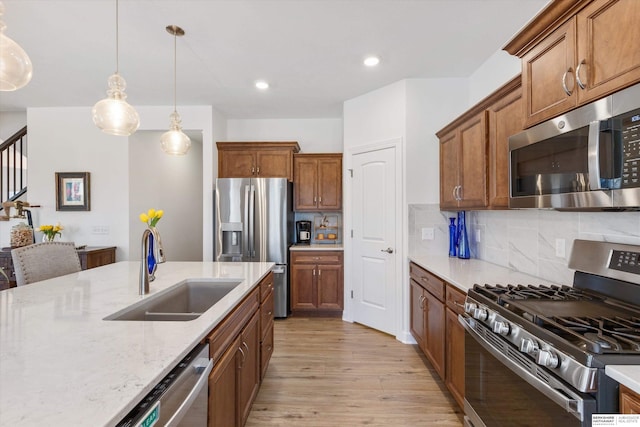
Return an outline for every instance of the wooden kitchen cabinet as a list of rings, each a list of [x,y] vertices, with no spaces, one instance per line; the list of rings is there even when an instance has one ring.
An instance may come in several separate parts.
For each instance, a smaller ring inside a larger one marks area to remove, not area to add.
[[[494,209],[508,208],[509,196],[509,161],[509,137],[522,131],[524,127],[524,118],[521,81],[520,75],[502,87],[498,92],[497,100],[488,107],[489,149],[489,175],[488,179],[489,189],[489,208]]]
[[[445,379],[445,383],[456,401],[462,409],[464,406],[465,376],[465,334],[464,327],[458,322],[458,315],[464,313],[464,303],[466,295],[448,283],[446,286],[446,347],[445,352],[446,358]]]
[[[486,120],[486,111],[482,111],[466,120],[450,132],[442,137],[440,141],[440,169],[441,173],[440,204],[441,209],[463,209],[483,207],[488,205],[487,167],[488,145],[488,138]]]
[[[293,314],[308,314],[341,315],[344,306],[343,299],[344,288],[343,279],[343,253],[339,251],[291,251],[291,309]]]
[[[521,58],[526,126],[529,127],[579,106],[617,91],[640,81],[640,52],[631,40],[640,39],[640,29],[637,24],[640,17],[640,3],[636,0],[578,0],[571,2],[553,2],[517,34],[504,48],[508,52]]]
[[[217,142],[218,154],[218,178],[236,178],[259,177],[265,178],[284,177],[291,181],[293,180],[293,155],[300,150],[298,142]]]
[[[342,153],[328,154],[294,154],[294,211],[329,211],[342,209]]]
[[[445,210],[482,209],[508,209],[509,187],[509,137],[523,130],[524,117],[522,108],[522,97],[521,76],[516,76],[449,124],[437,133],[440,143],[440,209]]]
[[[210,356],[214,361],[214,367],[208,378],[209,393],[208,422],[209,427],[240,427],[244,426],[259,388],[261,379],[261,315],[259,306],[261,298],[261,286],[258,286],[212,331],[206,339],[210,346]],[[272,276],[271,272],[263,281]]]
[[[410,268],[410,279],[413,285],[422,288],[422,292],[417,288],[412,288],[411,297],[411,311],[412,335],[422,330],[424,334],[416,336],[416,341],[422,341],[421,348],[441,378],[445,379],[445,307],[444,303],[445,285],[443,281],[412,262]],[[423,324],[414,329],[413,325],[420,322]]]
[[[464,396],[464,328],[459,323],[456,316],[463,311],[465,294],[453,286],[448,284],[416,264],[410,262],[410,330],[419,346],[436,371],[444,381],[447,387],[458,404],[463,408]]]
[[[620,385],[619,393],[619,397],[620,413],[625,414],[640,414],[640,395],[632,390],[623,385]]]

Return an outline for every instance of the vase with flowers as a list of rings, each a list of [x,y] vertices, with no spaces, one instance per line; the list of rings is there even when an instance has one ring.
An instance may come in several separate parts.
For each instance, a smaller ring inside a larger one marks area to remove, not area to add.
[[[38,231],[43,232],[43,242],[53,242],[56,236],[61,236],[61,231],[65,229],[59,222],[55,225],[43,225],[39,226]]]
[[[151,232],[149,236],[149,244],[147,256],[147,266],[150,277],[151,276],[150,280],[153,280],[154,275],[157,265],[158,260],[155,259],[154,244],[161,247],[161,243],[160,236],[155,227],[158,222],[162,217],[164,213],[162,210],[149,209],[145,214],[144,212],[139,215],[140,220],[147,225]],[[154,239],[158,241],[154,243]]]

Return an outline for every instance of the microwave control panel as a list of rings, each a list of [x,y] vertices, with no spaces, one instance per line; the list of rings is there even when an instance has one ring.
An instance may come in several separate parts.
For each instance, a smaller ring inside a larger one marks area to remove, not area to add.
[[[636,110],[631,114],[622,117],[622,126],[621,133],[624,157],[622,175],[622,188],[640,187],[640,111]]]

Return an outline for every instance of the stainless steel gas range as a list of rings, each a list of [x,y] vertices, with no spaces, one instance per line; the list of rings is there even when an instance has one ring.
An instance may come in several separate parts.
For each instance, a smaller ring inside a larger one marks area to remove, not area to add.
[[[458,317],[465,329],[465,424],[474,427],[518,426],[547,427],[592,426],[591,416],[597,413],[618,413],[618,383],[605,375],[605,365],[640,365],[640,246],[576,240],[568,266],[576,271],[573,286],[517,285],[476,285],[469,291],[465,304],[465,314]]]

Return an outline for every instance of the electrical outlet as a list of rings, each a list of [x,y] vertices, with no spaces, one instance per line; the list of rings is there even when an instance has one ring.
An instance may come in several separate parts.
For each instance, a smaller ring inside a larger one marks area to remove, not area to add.
[[[556,239],[555,240],[555,254],[556,256],[561,258],[565,258],[566,250],[566,243],[565,239],[558,238]]]
[[[477,243],[481,242],[481,232],[478,228],[478,230],[475,230],[475,235],[476,239],[475,239]]]
[[[434,240],[435,236],[435,233],[434,228],[423,228],[421,229],[422,235],[422,240]]]

